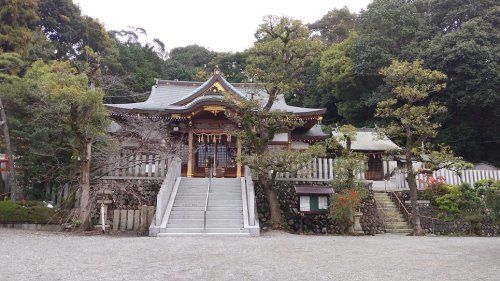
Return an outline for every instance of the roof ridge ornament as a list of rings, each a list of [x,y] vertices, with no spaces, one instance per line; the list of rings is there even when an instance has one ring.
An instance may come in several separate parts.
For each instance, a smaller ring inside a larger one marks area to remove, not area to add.
[[[221,75],[221,71],[219,67],[219,65],[216,65],[213,72],[215,74],[213,75],[219,76]]]

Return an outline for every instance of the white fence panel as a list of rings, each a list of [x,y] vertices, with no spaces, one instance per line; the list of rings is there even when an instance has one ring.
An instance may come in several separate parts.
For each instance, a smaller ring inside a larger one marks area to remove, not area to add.
[[[500,170],[464,170],[460,171],[460,175],[453,171],[445,169],[441,169],[433,172],[433,177],[436,178],[442,177],[447,184],[458,185],[462,183],[468,183],[472,188],[475,183],[481,180],[487,179],[491,179],[500,180]],[[404,188],[408,188],[408,186],[405,177],[406,177],[405,173],[399,172],[394,175],[395,180],[397,188],[401,189]],[[417,176],[417,187],[420,189],[426,188],[425,183],[426,176],[421,174]]]
[[[333,170],[334,160],[331,158],[316,158],[307,163],[304,163],[301,168],[295,167],[296,175],[288,172],[284,173],[277,173],[277,180],[302,181],[328,181],[332,180],[334,175]]]

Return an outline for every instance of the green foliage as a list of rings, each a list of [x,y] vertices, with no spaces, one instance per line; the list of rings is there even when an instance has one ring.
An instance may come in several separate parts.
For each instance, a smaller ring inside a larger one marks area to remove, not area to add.
[[[354,26],[357,16],[355,13],[351,13],[347,7],[342,7],[344,8],[331,10],[319,20],[307,26],[314,31],[319,33],[319,37],[323,40],[328,43],[339,43],[343,41],[348,37],[350,32],[354,30]]]
[[[404,0],[375,0],[366,10],[360,13],[356,26],[356,30],[359,36],[353,45],[352,57],[355,67],[357,73],[368,76],[377,76],[381,68],[390,64],[391,60],[396,59],[404,59],[400,55],[404,52],[404,48],[412,41],[418,29],[420,20],[416,9],[414,5]]]
[[[498,19],[500,15],[500,6],[488,8],[492,1],[478,1],[472,5],[464,3],[453,7],[441,6],[435,2],[436,8],[451,8],[451,10],[437,10],[436,21],[438,17],[445,22],[438,21],[439,25],[449,28],[444,34],[439,33],[424,47],[417,47],[420,51],[418,55],[426,60],[426,64],[442,71],[449,77],[448,87],[438,99],[447,105],[449,112],[439,135],[440,141],[446,142],[453,146],[456,151],[472,161],[490,161],[498,164],[500,131],[490,129],[500,127],[500,114],[497,109],[500,105],[500,100],[497,89],[500,82],[499,48],[500,33],[498,26]],[[460,10],[459,14],[452,13],[455,9]],[[450,1],[445,1],[447,5],[451,5]],[[482,5],[485,10],[479,10]]]
[[[54,210],[46,207],[43,203],[34,201],[14,201],[7,200],[3,201],[0,201],[0,223],[48,223],[55,214]]]
[[[500,180],[486,179],[475,183],[475,189],[477,190],[477,194],[482,200],[484,204],[485,209],[485,213],[488,218],[494,222],[498,224],[500,223]]]
[[[111,40],[113,45],[116,49],[116,53],[107,53],[103,59],[103,64],[106,70],[102,73],[104,77],[109,79],[102,79],[101,86],[106,88],[106,100],[111,103],[132,102],[143,100],[148,96],[141,93],[148,93],[155,82],[155,79],[165,77],[165,62],[159,55],[153,45],[147,44],[142,45],[138,42],[132,40],[120,41],[117,32],[111,32]]]
[[[322,54],[321,88],[313,93],[312,105],[329,107],[325,120],[350,123],[360,126],[373,126],[375,121],[372,117],[378,102],[387,98],[380,72],[382,68],[389,66],[392,60],[413,61],[423,58],[426,68],[438,70],[447,75],[447,87],[438,95],[431,96],[428,100],[440,102],[449,109],[441,118],[442,128],[438,132],[434,144],[445,143],[460,155],[471,161],[486,161],[496,164],[500,163],[500,131],[490,129],[500,127],[500,113],[497,109],[500,105],[497,92],[500,76],[498,64],[500,32],[498,28],[498,20],[500,13],[499,1],[489,0],[465,1],[441,0],[375,0],[367,8],[358,15],[355,25],[356,37],[352,39],[352,35],[338,44],[334,44]]]
[[[351,142],[355,141],[356,129],[353,125],[343,125],[339,130],[341,135],[331,137],[325,141],[327,148],[336,150],[337,157],[334,160],[333,169],[334,167],[334,178],[331,185],[341,189],[364,188],[364,183],[360,180],[356,179],[356,175],[362,173],[366,170],[365,161],[366,163],[366,155],[361,153],[356,153],[351,150]]]
[[[109,36],[103,26],[95,20],[87,16],[82,15],[78,6],[74,4],[72,0],[39,0],[39,12],[41,28],[55,50],[55,58],[60,59],[83,59],[82,56],[85,47],[89,47],[94,51],[98,53],[104,54],[110,46]]]
[[[457,186],[444,185],[443,190],[446,192],[440,196],[435,198],[435,201],[440,211],[439,216],[447,220],[454,220],[458,218],[460,213],[460,209],[459,202],[463,196]]]
[[[201,46],[195,45],[187,45],[189,46],[175,48],[170,51],[170,56],[165,66],[166,77],[169,79],[174,79],[190,81],[197,77],[197,81],[201,80],[205,75],[201,75],[200,71],[205,71],[207,76],[211,71],[206,69],[208,65],[215,56],[216,54]]]
[[[235,99],[230,96],[226,96],[225,101],[232,107],[236,109],[237,114],[233,114],[229,113],[229,117],[236,123],[240,125],[242,129],[239,134],[243,147],[247,147],[247,154],[261,153],[267,150],[267,146],[273,138],[276,133],[288,132],[294,128],[303,124],[301,120],[296,118],[293,114],[288,113],[284,111],[274,110],[269,111],[262,108],[261,104],[256,100],[251,100]]]
[[[384,77],[386,84],[387,98],[379,102],[377,105],[376,117],[382,117],[385,124],[381,131],[382,133],[390,137],[394,137],[404,139],[404,145],[402,149],[407,161],[411,161],[415,159],[423,160],[422,155],[424,152],[421,148],[423,143],[436,136],[440,123],[435,117],[447,111],[446,107],[439,103],[435,102],[428,102],[428,98],[430,94],[442,90],[445,86],[443,80],[447,77],[442,72],[422,68],[422,62],[418,60],[412,63],[406,62],[393,61],[391,66],[382,69],[381,73]],[[452,160],[450,155],[451,150],[444,148],[437,152],[432,152],[426,153],[433,155],[437,166],[445,160]]]
[[[37,12],[37,0],[0,0],[0,51],[9,52],[17,52],[23,56],[27,56],[31,45],[33,45],[38,38],[37,35],[37,29],[39,21],[39,16]]]
[[[60,62],[54,61],[47,64],[38,60],[29,68],[25,76],[12,83],[0,85],[2,96],[5,100],[7,114],[13,142],[19,158],[17,162],[20,166],[21,183],[26,187],[31,187],[38,182],[53,182],[56,186],[70,181],[82,149],[83,142],[102,135],[107,124],[107,114],[102,102],[103,92],[98,89],[90,89],[86,74],[80,74],[67,62]]]
[[[280,95],[293,93],[295,91],[304,87],[304,82],[299,78],[306,64],[322,49],[321,41],[310,38],[310,31],[303,25],[301,21],[286,17],[266,16],[263,22],[259,27],[255,34],[256,41],[253,47],[249,49],[249,54],[248,63],[246,70],[252,81],[260,84],[270,96],[269,102],[265,106],[266,110],[269,110],[275,99]]]
[[[432,193],[428,193],[427,195],[431,202],[431,204],[435,204],[439,209],[438,216],[446,221],[466,221],[471,223],[474,229],[477,228],[478,224],[484,221],[484,210],[483,203],[480,197],[477,195],[476,190],[472,189],[468,184],[463,184],[459,186],[445,184],[441,184],[434,189]]]
[[[247,82],[247,78],[244,70],[246,66],[248,56],[248,52],[237,52],[235,53],[217,53],[208,64],[208,69],[211,70],[218,66],[226,79],[232,83],[236,83]]]
[[[10,52],[4,53],[0,52],[0,83],[8,83],[14,80],[18,79],[17,73],[18,74],[24,62],[19,54],[14,52]]]

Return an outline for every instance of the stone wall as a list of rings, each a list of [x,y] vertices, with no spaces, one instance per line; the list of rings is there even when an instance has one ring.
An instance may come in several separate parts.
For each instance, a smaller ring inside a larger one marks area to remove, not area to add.
[[[299,233],[301,230],[301,217],[299,211],[299,199],[294,189],[294,183],[282,181],[278,183],[277,190],[278,198],[287,230],[293,233]],[[347,228],[344,226],[332,221],[327,214],[309,214],[302,217],[303,229],[304,233],[317,233],[342,234],[347,232]],[[362,203],[361,210],[363,214],[361,218],[361,224],[365,234],[374,234],[384,232],[383,221],[379,218],[373,197],[373,193],[370,191],[368,195]],[[270,218],[269,206],[260,184],[255,181],[256,199],[260,223],[264,228],[269,226]]]
[[[476,234],[471,224],[466,221],[446,221],[438,217],[439,207],[431,205],[427,206],[420,205],[420,214],[424,217],[421,217],[421,226],[427,232],[425,233],[440,235],[457,235]],[[489,223],[482,223],[478,226],[481,235],[488,236],[496,236],[500,235],[500,226]],[[409,191],[401,191],[400,196],[402,202],[409,201],[410,197]],[[422,192],[418,192],[418,200],[426,199],[422,196]],[[411,205],[407,204],[406,206],[409,212],[411,212]]]
[[[109,180],[105,180],[99,180],[93,183],[91,189],[91,197],[95,203],[92,212],[92,219],[95,223],[99,220],[100,204],[100,200],[105,199],[105,202],[109,202],[108,207],[108,214],[107,219],[113,224],[113,210],[119,209],[132,210],[137,210],[141,208],[141,206],[156,206],[156,198],[161,186],[161,180],[149,179],[117,179]]]

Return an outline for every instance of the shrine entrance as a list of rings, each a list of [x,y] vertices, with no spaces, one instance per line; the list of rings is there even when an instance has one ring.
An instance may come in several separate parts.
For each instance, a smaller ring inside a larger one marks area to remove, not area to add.
[[[185,127],[181,129],[187,140],[183,149],[182,158],[182,175],[189,177],[206,177],[210,176],[210,168],[213,167],[211,176],[215,177],[242,177],[242,168],[238,160],[241,155],[241,143],[234,133],[237,129],[237,124],[227,118],[225,114],[225,107],[221,106],[204,106],[191,114]]]
[[[237,162],[237,153],[238,151],[236,137],[226,134],[194,133],[193,140],[193,149],[194,163],[193,176],[198,177],[208,177],[210,173],[210,167],[214,167],[212,174],[213,177],[236,177],[238,165]]]

